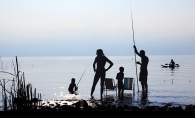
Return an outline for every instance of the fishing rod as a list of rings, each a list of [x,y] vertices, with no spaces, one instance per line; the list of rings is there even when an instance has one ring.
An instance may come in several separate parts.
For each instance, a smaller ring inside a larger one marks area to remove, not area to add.
[[[77,84],[77,88],[78,86],[78,85],[85,72],[89,64],[88,64],[81,77]]]
[[[130,5],[131,17],[132,25],[133,39],[134,45],[135,45],[134,32],[133,22],[132,11],[131,7],[131,3],[130,1]],[[138,92],[139,92],[138,79],[137,69],[136,58],[136,53],[134,51],[135,56],[135,60],[136,72],[137,82]]]

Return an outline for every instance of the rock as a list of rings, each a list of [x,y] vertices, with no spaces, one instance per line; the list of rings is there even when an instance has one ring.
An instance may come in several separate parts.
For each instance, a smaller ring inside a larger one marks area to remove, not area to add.
[[[185,107],[185,111],[195,111],[195,105],[188,105]]]

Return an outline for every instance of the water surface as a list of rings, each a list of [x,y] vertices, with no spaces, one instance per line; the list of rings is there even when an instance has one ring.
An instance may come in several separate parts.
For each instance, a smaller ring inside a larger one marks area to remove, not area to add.
[[[19,70],[25,74],[26,84],[31,82],[33,89],[36,88],[37,94],[40,92],[43,100],[67,99],[72,97],[68,92],[68,87],[71,81],[71,78],[75,78],[78,85],[79,93],[76,97],[86,99],[90,98],[90,93],[94,75],[93,67],[92,67],[95,56],[57,56],[53,57],[18,57],[19,66]],[[152,105],[163,105],[167,103],[171,103],[173,105],[177,105],[184,106],[190,104],[195,104],[195,64],[195,55],[149,55],[148,74],[148,89],[147,104]],[[141,86],[137,79],[137,74],[139,74],[139,65],[135,66],[135,61],[134,56],[107,56],[115,65],[107,72],[106,77],[113,78],[116,80],[115,78],[120,66],[124,66],[124,75],[127,77],[133,77],[135,80],[135,93],[134,97],[131,97],[131,100],[126,99],[126,102],[130,104],[140,104],[141,100]],[[1,57],[1,66],[0,71],[6,71],[14,74],[13,61],[15,64],[15,57]],[[173,69],[167,68],[163,68],[160,66],[171,61],[172,58],[175,62],[181,66]],[[99,100],[100,96],[100,83],[99,81],[94,92],[94,97]],[[10,75],[5,73],[0,73],[0,79],[10,79],[14,78]],[[133,90],[125,90],[125,94],[128,95],[132,96]],[[107,93],[117,99],[115,92],[111,91]],[[5,86],[10,90],[9,82]],[[140,57],[136,57],[136,61],[140,61]],[[2,96],[2,92],[2,88],[0,88],[0,96]],[[1,109],[3,105],[1,102]],[[2,97],[0,99],[2,101]]]

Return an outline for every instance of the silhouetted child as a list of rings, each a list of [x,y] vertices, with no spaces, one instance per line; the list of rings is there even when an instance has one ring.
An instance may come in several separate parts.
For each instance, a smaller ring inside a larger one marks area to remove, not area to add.
[[[75,78],[73,78],[72,77],[71,82],[69,86],[68,90],[70,94],[75,94],[75,92],[78,88],[75,83]]]
[[[119,99],[123,98],[124,96],[123,97],[124,91],[124,84],[123,83],[124,75],[123,71],[124,73],[124,67],[120,67],[119,70],[120,72],[117,73],[116,78],[118,81],[118,95]]]

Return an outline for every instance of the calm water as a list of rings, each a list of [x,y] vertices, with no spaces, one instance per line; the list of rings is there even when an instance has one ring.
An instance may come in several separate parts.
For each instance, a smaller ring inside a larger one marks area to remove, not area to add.
[[[19,70],[25,73],[25,77],[26,83],[31,83],[33,89],[36,88],[37,94],[41,92],[42,99],[45,100],[64,99],[68,99],[73,96],[70,95],[67,90],[71,80],[71,78],[75,78],[78,85],[79,95],[73,97],[86,99],[90,98],[90,93],[94,75],[93,67],[92,66],[95,56],[63,56],[61,57],[18,57],[19,66]],[[195,55],[154,55],[148,55],[149,59],[148,70],[149,74],[148,77],[148,87],[149,91],[148,93],[147,100],[148,104],[153,105],[158,105],[160,106],[167,103],[171,103],[173,105],[177,105],[184,106],[190,104],[195,104]],[[134,56],[107,56],[113,61],[114,65],[107,73],[105,77],[113,78],[116,80],[115,78],[120,66],[123,66],[125,70],[124,71],[125,77],[131,77],[135,78],[135,94],[129,102],[129,104],[136,105],[141,104],[141,93],[137,90],[141,91],[141,86],[139,82],[137,83],[136,69]],[[6,71],[12,73],[14,73],[13,65],[12,60],[15,64],[15,57],[1,57],[0,71]],[[172,58],[175,62],[181,66],[172,70],[169,68],[163,68],[160,66],[166,64],[164,63],[169,63]],[[99,99],[100,97],[100,82],[98,82],[94,94],[94,98]],[[5,73],[0,73],[0,79],[10,79],[14,78],[10,75]],[[133,91],[131,90],[125,90],[125,95],[127,96],[132,95]],[[0,88],[0,99],[1,101],[0,106],[2,109],[2,88]],[[115,92],[109,91],[108,94],[116,98]],[[9,82],[6,84],[6,88],[10,91]],[[140,61],[140,59],[137,55],[135,60]],[[139,64],[137,67],[137,73],[139,73]],[[125,101],[128,103],[128,99]]]

